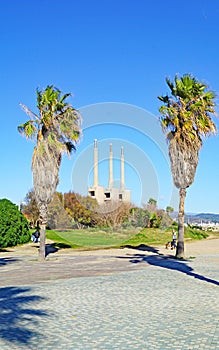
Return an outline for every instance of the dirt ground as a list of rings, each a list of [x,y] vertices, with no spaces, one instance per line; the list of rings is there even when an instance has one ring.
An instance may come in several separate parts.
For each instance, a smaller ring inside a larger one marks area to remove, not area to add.
[[[129,247],[121,249],[104,249],[89,251],[82,251],[70,249],[56,249],[50,240],[46,241],[47,255],[46,262],[42,262],[38,261],[38,254],[39,244],[29,243],[22,246],[0,250],[0,287],[26,285],[51,282],[66,279],[80,277],[88,277],[112,274],[124,271],[133,271],[145,268],[145,264],[140,262],[145,262],[149,259],[158,256],[164,259],[175,255],[175,250],[167,249],[163,246],[154,247],[143,245],[135,248]],[[189,259],[201,256],[218,256],[219,252],[219,239],[207,239],[185,244],[185,257]]]

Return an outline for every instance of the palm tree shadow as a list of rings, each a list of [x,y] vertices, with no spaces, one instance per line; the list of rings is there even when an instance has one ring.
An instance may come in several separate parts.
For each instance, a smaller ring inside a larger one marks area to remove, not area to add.
[[[64,249],[71,248],[71,245],[63,243],[52,243],[50,244],[46,244],[46,256],[48,256],[50,254],[55,253],[61,249]]]
[[[157,254],[159,254],[160,256],[159,249],[155,248],[154,247],[143,244],[141,244],[137,246],[127,245],[124,246],[124,247],[132,249],[136,249],[141,251],[145,251]]]
[[[6,258],[0,258],[0,266],[2,266],[12,263],[16,262],[18,259],[9,257],[4,257]]]
[[[219,282],[210,278],[200,275],[194,272],[192,267],[188,266],[186,262],[186,260],[178,260],[174,257],[171,255],[164,255],[159,252],[159,249],[149,246],[142,244],[138,245],[140,246],[134,247],[136,246],[127,245],[124,247],[128,248],[135,249],[152,253],[154,253],[154,255],[139,254],[134,254],[131,258],[122,256],[121,256],[117,258],[125,259],[129,259],[132,264],[138,264],[144,262],[150,265],[158,266],[166,269],[179,271],[180,272],[184,273],[189,276],[199,279],[199,280],[214,284],[219,287]]]
[[[0,289],[0,325],[1,323],[0,332],[0,338],[14,344],[21,345],[28,345],[33,337],[38,337],[41,335],[37,330],[38,323],[37,318],[40,317],[46,317],[47,313],[43,311],[38,309],[29,307],[32,303],[38,303],[45,298],[39,296],[33,295],[29,295],[25,294],[31,291],[31,288],[10,287],[4,287]]]
[[[52,244],[46,244],[45,248],[46,252],[46,257],[50,254],[56,253],[59,249],[56,247],[54,243],[50,243]]]
[[[45,245],[45,250],[46,252],[45,254],[46,258],[49,254],[53,254],[55,253],[61,249],[64,249],[71,248],[71,245],[63,243],[49,243]],[[35,245],[33,247],[39,250],[39,244]]]
[[[175,270],[183,273],[194,278],[219,286],[219,282],[215,280],[209,278],[198,274],[194,272],[192,267],[188,266],[188,265],[185,260],[178,260],[172,256],[166,256],[158,252],[160,251],[155,248],[151,247],[149,248],[152,248],[151,252],[152,252],[156,253],[153,255],[139,254],[141,253],[135,254],[131,257],[133,258],[128,257],[131,263],[136,264],[140,263],[144,263],[144,262],[151,265],[160,267],[171,270]],[[131,248],[135,248],[137,247],[133,247]],[[144,250],[150,251],[146,249]],[[125,257],[121,257],[119,258],[123,258]],[[138,246],[137,249],[139,249]]]

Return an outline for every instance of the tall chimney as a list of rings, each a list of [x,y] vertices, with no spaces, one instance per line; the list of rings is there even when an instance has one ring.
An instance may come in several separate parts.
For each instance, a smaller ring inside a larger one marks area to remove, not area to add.
[[[124,177],[124,149],[125,148],[121,147],[121,163],[120,178],[120,189],[123,190],[124,190],[125,186]]]
[[[113,157],[112,144],[110,144],[109,160],[109,188],[111,189],[113,186]]]
[[[96,187],[98,186],[98,152],[97,139],[95,139],[94,142],[94,181],[93,186]]]

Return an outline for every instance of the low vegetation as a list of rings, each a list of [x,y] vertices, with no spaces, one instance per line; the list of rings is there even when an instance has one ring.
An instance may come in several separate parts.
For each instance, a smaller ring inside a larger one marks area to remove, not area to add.
[[[0,202],[0,247],[3,248],[7,247],[14,246],[28,242],[30,240],[30,236],[29,225],[27,220],[21,212],[19,211],[17,206],[7,199],[1,199]]]
[[[154,246],[163,245],[172,240],[172,230],[177,231],[177,223],[172,221],[169,213],[172,208],[161,210],[157,209],[157,204],[154,199],[150,199],[144,208],[120,206],[119,209],[101,214],[97,221],[97,212],[93,209],[94,202],[89,198],[77,197],[74,193],[70,192],[64,198],[61,193],[56,193],[53,201],[49,207],[50,216],[48,221],[51,225],[48,226],[46,235],[48,239],[54,242],[53,245],[57,248],[66,248],[86,250],[114,248],[143,245]],[[27,243],[30,239],[30,235],[29,226],[34,233],[34,225],[38,222],[37,217],[36,204],[32,195],[32,191],[30,191],[27,198],[31,199],[25,202],[27,203],[22,209],[24,215],[19,211],[16,205],[5,199],[0,201],[1,208],[0,233],[0,247],[14,246],[18,244]],[[205,238],[213,234],[194,227],[189,226],[185,228],[185,240],[190,241]],[[91,221],[87,220],[91,211],[94,218]],[[85,226],[89,224],[96,225],[92,227]],[[57,229],[57,222],[62,226]],[[36,216],[30,217],[31,213]]]
[[[141,244],[152,245],[164,245],[169,241],[171,241],[172,237],[172,229],[176,229],[174,230],[177,231],[177,226],[170,226],[169,228],[163,229],[148,229],[146,228],[142,230],[133,237],[124,243],[124,245],[128,245],[137,246]],[[199,240],[203,238],[207,238],[208,237],[207,233],[203,231],[198,229],[194,229],[189,226],[185,228],[185,239],[190,240]]]
[[[168,206],[165,210],[157,208],[157,201],[151,197],[143,208],[137,207],[127,203],[119,202],[107,202],[101,205],[96,202],[96,200],[88,196],[83,196],[77,193],[71,191],[67,193],[56,192],[52,201],[49,205],[47,226],[51,229],[67,230],[76,228],[79,229],[89,229],[93,228],[97,229],[102,228],[114,229],[120,227],[126,228],[141,227],[141,228],[148,227],[152,228],[167,227],[173,222],[169,214],[174,209]],[[27,194],[22,209],[23,212],[30,222],[31,226],[34,227],[39,220],[39,212],[33,190],[30,190]]]
[[[47,237],[48,238],[54,241],[56,246],[76,249],[87,249],[114,248],[129,246],[138,246],[142,244],[152,246],[163,245],[172,239],[172,229],[177,227],[170,226],[169,228],[145,228],[140,230],[135,228],[113,230],[107,229],[102,230],[98,229],[70,230],[69,231],[47,230]],[[208,237],[208,234],[204,231],[190,227],[185,227],[185,239],[190,241],[193,240],[199,240]]]

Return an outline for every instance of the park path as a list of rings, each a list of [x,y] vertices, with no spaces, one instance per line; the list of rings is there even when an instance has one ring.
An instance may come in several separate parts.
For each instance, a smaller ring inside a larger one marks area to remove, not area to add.
[[[1,269],[0,280],[0,286],[21,285],[32,284],[76,277],[86,277],[100,275],[111,274],[117,272],[135,270],[144,267],[140,264],[130,264],[130,259],[140,254],[148,256],[159,255],[166,257],[172,257],[176,254],[174,250],[166,249],[163,246],[153,247],[142,246],[136,249],[131,248],[115,249],[109,249],[89,251],[84,251],[68,249],[63,249],[57,250],[52,248],[51,243],[48,239],[47,243],[49,252],[46,263],[38,262],[38,244],[30,243],[18,247],[10,248],[0,252],[0,265]],[[208,239],[185,244],[185,253],[188,258],[193,258],[202,255],[210,255],[219,254],[219,239]]]

